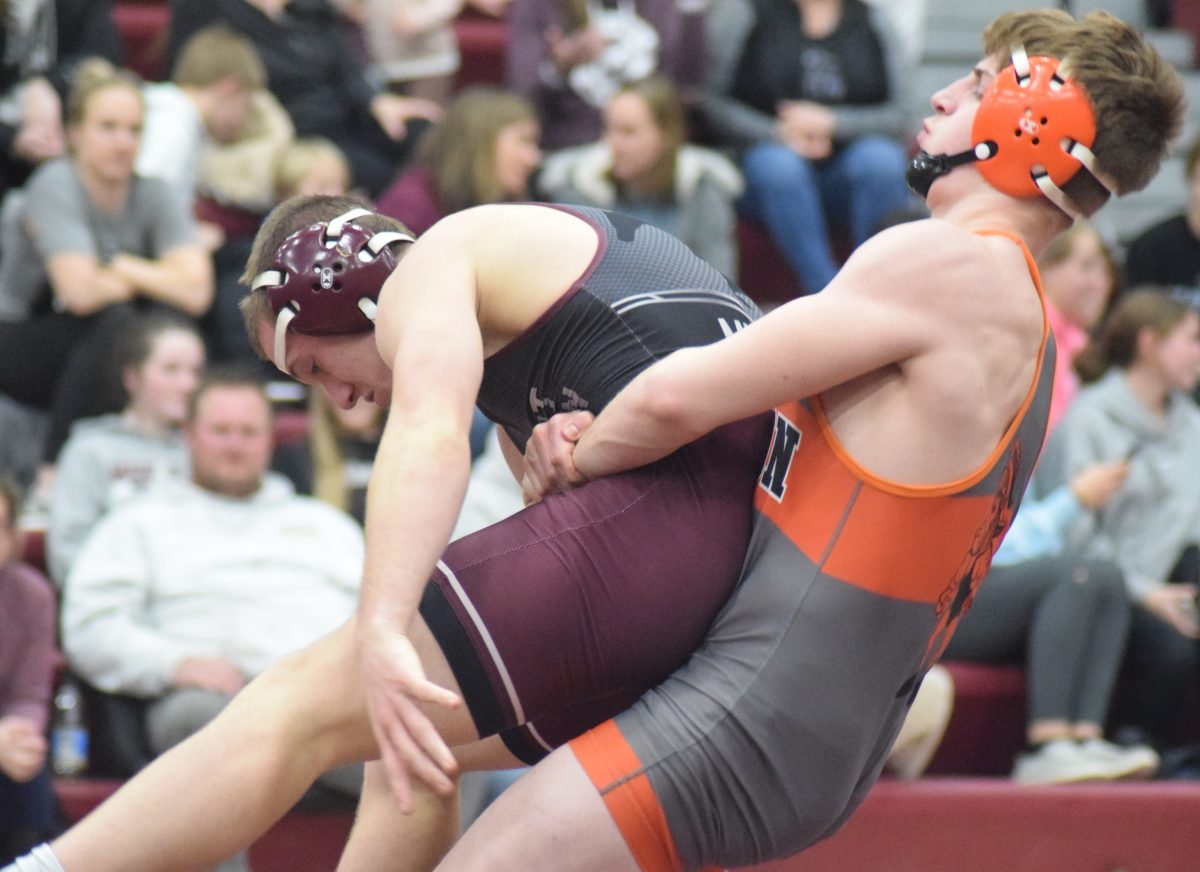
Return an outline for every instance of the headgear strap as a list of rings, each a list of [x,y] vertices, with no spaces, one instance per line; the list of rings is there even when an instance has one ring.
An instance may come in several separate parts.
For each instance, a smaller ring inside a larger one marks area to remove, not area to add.
[[[1076,218],[1079,212],[1061,189],[1083,166],[1111,194],[1115,187],[1099,173],[1091,147],[1095,136],[1094,110],[1081,84],[1065,74],[1065,63],[1048,56],[1029,56],[1022,45],[1012,51],[1012,64],[999,71],[983,95],[972,126],[973,149],[953,155],[929,155],[923,151],[912,159],[907,175],[911,187],[924,197],[933,181],[963,163],[978,162],[981,175],[996,189],[1015,197],[1044,196],[1066,213]]]
[[[325,223],[316,223],[293,233],[278,247],[272,267],[258,274],[251,283],[251,292],[265,288],[272,309],[276,314],[274,345],[274,363],[286,373],[286,338],[289,328],[307,335],[347,335],[371,330],[377,313],[377,298],[384,282],[394,269],[396,261],[389,248],[394,242],[416,242],[412,236],[394,231],[373,232],[353,222],[358,218],[374,214],[365,208],[355,208]]]

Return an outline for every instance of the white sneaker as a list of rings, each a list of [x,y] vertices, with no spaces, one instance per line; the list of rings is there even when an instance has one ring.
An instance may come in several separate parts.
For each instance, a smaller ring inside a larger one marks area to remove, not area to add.
[[[1116,770],[1120,772],[1115,778],[1149,778],[1157,772],[1160,763],[1159,756],[1153,749],[1145,745],[1121,746],[1098,737],[1080,742],[1080,748],[1087,754],[1112,761]]]
[[[1045,743],[1035,752],[1020,755],[1015,764],[1012,777],[1020,785],[1046,785],[1101,780],[1111,780],[1118,777],[1121,768],[1115,761],[1085,752],[1078,743],[1066,738]]]

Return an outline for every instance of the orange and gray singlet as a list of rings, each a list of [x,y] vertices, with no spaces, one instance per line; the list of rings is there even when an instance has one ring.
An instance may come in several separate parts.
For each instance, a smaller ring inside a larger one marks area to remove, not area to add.
[[[770,438],[771,417],[766,414],[717,430],[655,464],[546,499],[500,523],[451,544],[426,588],[420,610],[452,667],[480,735],[500,734],[517,757],[534,763],[549,750],[619,712],[682,665],[736,585],[753,524],[752,497],[762,453]],[[590,223],[601,243],[589,268],[532,327],[486,361],[478,405],[522,446],[534,425],[560,411],[585,408],[596,413],[639,372],[676,349],[715,342],[759,315],[755,304],[673,236],[633,218],[593,209],[555,206]]]
[[[1054,344],[1045,326],[1036,374],[1020,410],[992,454],[971,476],[939,486],[912,486],[875,477],[850,458],[832,431],[818,397],[790,403],[776,409],[773,438],[755,492],[755,526],[741,583],[688,665],[614,719],[569,744],[599,791],[644,870],[698,869],[708,865],[743,866],[791,855],[836,831],[857,807],[877,778],[922,677],[938,657],[966,608],[1018,506],[1044,439],[1054,367]],[[1041,284],[1029,251],[1020,244],[1040,296]]]

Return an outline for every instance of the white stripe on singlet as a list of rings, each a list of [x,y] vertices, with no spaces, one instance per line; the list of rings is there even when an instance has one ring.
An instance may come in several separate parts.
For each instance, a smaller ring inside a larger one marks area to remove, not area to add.
[[[721,305],[740,313],[749,320],[754,320],[754,316],[742,303],[727,292],[694,288],[690,289],[661,290],[637,293],[616,301],[611,304],[614,311],[620,314],[645,305],[697,302]]]
[[[525,716],[510,676],[504,664],[492,637],[477,611],[451,569],[440,559],[436,566],[445,576],[469,615],[485,644],[507,692],[518,723],[525,723]]]

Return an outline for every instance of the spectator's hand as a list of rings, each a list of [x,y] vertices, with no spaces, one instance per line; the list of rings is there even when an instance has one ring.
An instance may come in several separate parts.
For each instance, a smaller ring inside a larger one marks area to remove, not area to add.
[[[439,794],[447,795],[455,788],[451,776],[458,766],[449,748],[418,704],[423,703],[454,708],[462,703],[458,696],[428,680],[415,648],[408,636],[390,627],[360,616],[358,627],[358,649],[372,729],[379,745],[384,769],[402,812],[412,811],[412,777],[418,778]]]
[[[26,161],[35,164],[63,154],[65,150],[65,136],[62,121],[61,101],[55,89],[44,79],[39,77],[32,80],[25,87],[22,123],[14,139],[13,150],[16,155]]]
[[[1200,618],[1197,614],[1196,603],[1197,589],[1195,585],[1185,584],[1163,584],[1153,589],[1143,601],[1143,605],[1151,612],[1165,621],[1185,637],[1195,639],[1200,638]]]
[[[1120,488],[1128,474],[1130,466],[1128,460],[1109,463],[1097,463],[1084,468],[1071,479],[1069,486],[1072,492],[1081,504],[1089,510],[1096,510],[1107,504]]]
[[[558,414],[536,426],[526,444],[524,457],[525,471],[522,481],[523,498],[526,505],[532,504],[549,494],[567,491],[588,481],[576,468],[573,456],[576,443],[584,431],[594,420],[594,415],[588,412],[578,411]]]
[[[442,108],[435,102],[421,98],[405,97],[388,93],[384,93],[375,96],[371,101],[370,108],[373,116],[388,136],[397,141],[404,139],[407,132],[407,122],[412,119],[420,118],[435,121],[441,118]]]
[[[244,677],[234,665],[225,659],[217,657],[190,657],[181,661],[176,670],[173,681],[175,687],[193,687],[215,691],[232,696],[239,692],[246,682]]]
[[[559,72],[564,74],[576,66],[593,60],[603,51],[605,44],[603,35],[595,28],[583,28],[569,35],[565,34],[559,26],[548,27],[544,34],[551,58]]]
[[[27,782],[39,773],[45,764],[48,750],[47,740],[35,723],[23,717],[11,715],[0,719],[0,770],[11,779],[19,783]]]
[[[829,156],[832,152],[835,117],[833,111],[819,104],[806,101],[784,101],[779,106],[777,114],[777,129],[780,140],[799,155],[810,160],[819,160]]]

